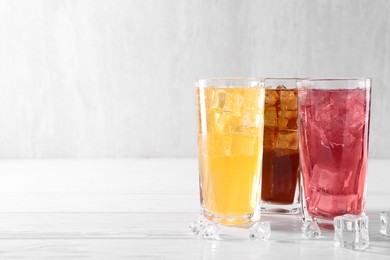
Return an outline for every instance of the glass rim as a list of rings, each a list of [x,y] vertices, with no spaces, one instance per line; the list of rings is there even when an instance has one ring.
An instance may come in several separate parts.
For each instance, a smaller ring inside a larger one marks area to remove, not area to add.
[[[195,80],[195,87],[198,88],[208,88],[212,87],[221,88],[251,88],[260,87],[264,88],[264,80],[260,78],[252,77],[234,77],[226,78],[220,77],[216,77],[214,78],[200,78]]]
[[[260,79],[267,80],[306,80],[310,78],[304,77],[265,77]]]
[[[256,77],[212,77],[208,78],[195,78],[195,81],[200,82],[202,81],[203,82],[207,81],[220,80],[239,81],[242,80],[255,81],[264,80],[264,78]]]
[[[341,77],[343,78],[302,78],[298,80],[301,81],[316,81],[314,82],[321,81],[325,81],[323,82],[330,81],[364,81],[368,81],[366,80],[372,81],[372,78],[368,77],[357,77],[345,78]]]

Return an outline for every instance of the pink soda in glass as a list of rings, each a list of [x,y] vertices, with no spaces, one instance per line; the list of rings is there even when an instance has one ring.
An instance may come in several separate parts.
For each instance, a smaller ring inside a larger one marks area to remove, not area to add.
[[[346,214],[353,214],[358,215],[364,213],[368,152],[369,126],[371,79],[313,79],[298,81],[299,123],[299,144],[302,174],[301,185],[304,221],[311,221],[315,219],[320,223],[330,223],[334,217]]]

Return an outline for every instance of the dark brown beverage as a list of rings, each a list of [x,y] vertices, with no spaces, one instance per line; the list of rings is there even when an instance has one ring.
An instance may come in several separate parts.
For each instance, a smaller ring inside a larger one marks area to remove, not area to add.
[[[296,203],[298,178],[299,164],[298,137],[298,128],[297,120],[298,116],[297,109],[297,89],[287,89],[283,86],[279,86],[275,89],[266,89],[264,128],[263,160],[262,175],[262,193],[261,197],[263,202],[274,204],[289,204]]]

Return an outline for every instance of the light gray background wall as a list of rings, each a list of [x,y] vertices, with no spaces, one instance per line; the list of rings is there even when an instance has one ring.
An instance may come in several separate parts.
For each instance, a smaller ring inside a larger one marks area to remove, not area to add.
[[[371,157],[390,157],[390,87],[390,1],[386,0],[335,0],[325,1],[301,0],[264,1],[174,0],[67,0],[60,1],[48,0],[7,0],[0,3],[0,157],[175,157],[196,157],[196,123],[193,79],[197,77],[224,76],[297,76],[330,77],[369,76],[373,78],[373,91],[371,133]]]

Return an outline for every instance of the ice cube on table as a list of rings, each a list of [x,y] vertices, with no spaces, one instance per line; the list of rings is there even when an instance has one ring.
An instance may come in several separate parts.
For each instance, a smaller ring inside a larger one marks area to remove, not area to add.
[[[363,250],[369,247],[369,243],[368,222],[368,216],[346,214],[346,215],[335,217],[334,219],[335,235],[336,245],[342,247],[357,250]]]
[[[390,211],[384,211],[380,212],[380,233],[386,236],[390,236]]]
[[[215,224],[209,224],[211,223],[207,224],[200,230],[199,234],[199,238],[204,239],[208,239],[215,240],[219,238],[219,230],[217,225]]]
[[[317,221],[314,220],[309,222],[304,222],[302,227],[302,231],[305,238],[310,239],[316,239],[320,237],[321,233],[321,231],[318,225]]]
[[[253,225],[249,230],[249,238],[252,240],[268,240],[271,234],[271,229],[270,222],[266,221],[267,222],[258,222]]]
[[[203,221],[199,220],[197,220],[192,222],[191,222],[189,226],[189,228],[194,235],[198,235],[203,224]]]
[[[197,238],[202,239],[213,239],[215,240],[219,238],[219,233],[218,224],[211,221],[206,220],[202,220],[201,218],[197,220],[192,222],[191,223],[189,227],[192,232]]]
[[[280,92],[280,108],[283,110],[297,110],[298,102],[297,95],[297,91],[291,90],[283,90],[281,91]]]

